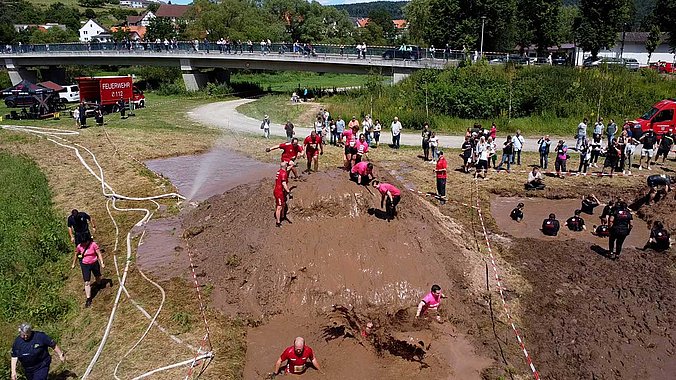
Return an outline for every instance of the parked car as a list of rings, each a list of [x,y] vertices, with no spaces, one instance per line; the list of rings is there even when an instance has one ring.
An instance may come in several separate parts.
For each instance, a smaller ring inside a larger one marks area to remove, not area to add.
[[[569,65],[569,60],[567,55],[561,54],[554,54],[552,58],[552,65],[558,66],[562,66]]]
[[[627,69],[632,71],[636,71],[640,68],[640,64],[639,63],[636,59],[632,58],[627,58],[625,59],[624,60],[624,65]]]
[[[70,85],[64,86],[64,90],[60,91],[58,94],[61,101],[65,103],[68,102],[70,103],[75,102],[79,102],[80,100],[79,87],[76,85]]]
[[[661,135],[669,131],[673,132],[676,127],[676,98],[669,98],[661,101],[657,103],[648,111],[643,115],[635,120],[629,121],[624,125],[629,127],[635,137],[639,136],[644,132],[648,130],[653,130],[656,134]]]
[[[420,47],[413,45],[403,45],[398,48],[385,50],[382,54],[382,58],[386,60],[398,59],[409,60],[417,60],[421,59],[424,55],[423,51]]]
[[[9,95],[4,98],[4,103],[8,108],[12,108],[29,107],[37,103],[37,100],[31,95]]]
[[[659,73],[661,73],[676,74],[676,66],[675,64],[671,62],[660,61],[656,62],[651,62],[649,65],[650,68],[657,71]]]
[[[515,64],[523,64],[525,65],[529,63],[529,58],[519,55],[511,55],[509,56],[505,56],[489,60],[489,64],[504,64],[508,62],[511,62]]]
[[[583,67],[598,67],[604,64],[610,66],[615,65],[626,66],[623,60],[619,58],[607,57],[587,57],[583,62]]]

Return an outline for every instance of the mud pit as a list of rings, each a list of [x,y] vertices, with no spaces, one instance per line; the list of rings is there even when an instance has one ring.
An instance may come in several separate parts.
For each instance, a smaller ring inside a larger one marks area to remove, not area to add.
[[[345,379],[370,378],[414,379],[421,376],[438,379],[478,379],[483,369],[492,365],[493,360],[475,354],[474,344],[485,343],[482,336],[465,337],[468,327],[490,323],[482,308],[474,302],[477,297],[467,279],[467,272],[472,266],[458,240],[460,231],[451,224],[442,228],[430,205],[404,193],[397,220],[389,222],[378,218],[379,213],[370,208],[379,205],[380,197],[349,181],[342,170],[311,175],[305,182],[290,182],[296,187],[288,214],[293,224],[285,223],[280,229],[274,226],[271,179],[241,186],[204,202],[184,220],[184,227],[204,281],[213,284],[212,304],[229,314],[243,317],[256,327],[249,330],[245,378],[260,378],[269,373],[282,350],[290,345],[295,336],[304,336],[308,345],[313,347],[324,370],[323,376],[310,370],[303,378]],[[425,321],[414,322],[415,305],[434,283],[439,283],[450,297],[442,303],[444,325]],[[365,336],[361,335],[369,321],[376,327]]]
[[[596,207],[593,215],[581,214],[587,227],[586,231],[577,232],[571,231],[565,226],[565,221],[574,214],[575,210],[581,207],[581,199],[555,199],[507,197],[494,197],[491,201],[491,214],[500,230],[516,238],[531,238],[549,241],[571,239],[579,240],[598,245],[604,248],[608,248],[608,239],[595,236],[591,234],[593,225],[601,224],[599,217],[603,209],[603,205]],[[634,214],[633,227],[625,242],[623,247],[643,247],[649,238],[650,232],[649,226]],[[547,218],[550,213],[554,213],[561,224],[561,228],[557,237],[545,236],[540,230],[543,220]],[[510,217],[510,213],[520,201],[524,203],[524,219],[520,222],[513,221]]]

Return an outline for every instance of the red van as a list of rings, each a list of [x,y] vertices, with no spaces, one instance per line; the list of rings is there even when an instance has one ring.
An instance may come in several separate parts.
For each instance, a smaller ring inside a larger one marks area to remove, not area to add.
[[[627,124],[632,132],[634,137],[640,136],[644,132],[648,130],[653,130],[657,135],[661,135],[669,131],[673,132],[676,127],[676,98],[669,98],[661,101],[657,103],[647,112],[636,120],[628,121]]]

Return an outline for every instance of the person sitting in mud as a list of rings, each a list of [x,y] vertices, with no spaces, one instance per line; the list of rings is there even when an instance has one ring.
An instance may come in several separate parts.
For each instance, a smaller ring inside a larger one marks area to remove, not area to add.
[[[350,179],[361,185],[366,185],[374,178],[372,173],[373,169],[373,164],[369,162],[361,162],[354,165],[350,171]]]
[[[543,221],[541,229],[544,235],[549,236],[557,236],[560,228],[560,225],[554,213],[550,213],[548,218]]]
[[[599,237],[604,238],[608,237],[609,235],[609,226],[606,224],[602,224],[597,226],[595,224],[592,228],[592,234]]]
[[[309,364],[310,365],[321,372],[319,364],[313,350],[310,346],[305,345],[304,337],[296,337],[292,346],[287,347],[282,353],[276,363],[271,378],[283,372],[287,374],[303,374],[307,369]],[[281,365],[285,362],[287,363],[283,366]]]
[[[539,167],[535,166],[532,170],[528,175],[528,180],[525,185],[525,190],[545,190],[545,185],[543,181],[542,174]]]
[[[589,195],[583,197],[581,204],[581,212],[589,215],[593,215],[594,209],[600,205],[600,202],[597,197],[593,194],[589,194]]]
[[[582,210],[578,209],[574,211],[574,216],[568,218],[565,224],[571,231],[579,232],[587,229],[584,220],[580,217],[581,211]]]
[[[275,185],[273,192],[273,195],[275,199],[275,210],[276,226],[281,227],[281,220],[287,220],[287,213],[288,207],[286,203],[287,201],[287,197],[291,197],[290,189],[288,186],[288,176],[287,163],[282,162],[276,176]]]
[[[438,309],[440,305],[441,299],[447,298],[442,292],[441,286],[435,284],[431,288],[431,292],[426,295],[421,301],[418,305],[416,314],[416,318],[419,318],[421,316],[427,316],[428,313],[431,312],[436,314],[435,318],[438,322],[442,322]]]
[[[671,189],[671,178],[663,174],[659,175],[652,175],[647,177],[647,184],[649,188],[648,197],[648,205],[654,201],[656,195],[660,192],[660,197],[664,197]]]
[[[383,208],[383,204],[386,200],[386,213],[388,220],[393,220],[397,213],[396,207],[400,201],[401,197],[401,193],[399,189],[392,185],[387,183],[381,183],[376,180],[372,181],[372,186],[380,192],[381,196],[381,202],[380,207]]]
[[[280,149],[282,150],[281,161],[287,163],[287,171],[291,171],[294,175],[294,180],[299,178],[296,168],[295,170],[295,162],[300,155],[303,151],[303,147],[299,145],[298,139],[294,137],[291,140],[291,142],[281,143],[281,144],[266,148],[265,152],[270,152],[273,150]]]
[[[661,221],[655,221],[651,229],[650,236],[649,240],[643,248],[644,250],[648,249],[652,249],[660,252],[664,251],[670,248],[670,234],[664,227]]]
[[[524,214],[523,213],[524,203],[521,202],[511,211],[510,216],[511,219],[517,222],[521,222],[523,218]]]

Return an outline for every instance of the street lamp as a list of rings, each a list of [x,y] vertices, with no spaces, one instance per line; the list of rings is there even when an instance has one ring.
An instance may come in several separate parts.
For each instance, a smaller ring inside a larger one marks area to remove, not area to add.
[[[483,53],[484,35],[484,31],[486,16],[481,16],[482,23],[481,32],[481,39],[480,46],[481,58],[483,58]]]

